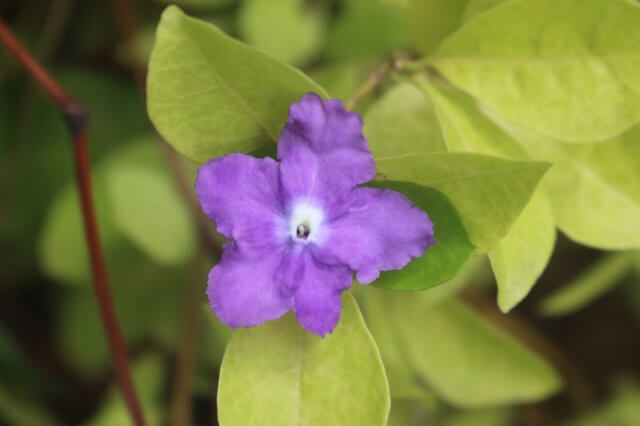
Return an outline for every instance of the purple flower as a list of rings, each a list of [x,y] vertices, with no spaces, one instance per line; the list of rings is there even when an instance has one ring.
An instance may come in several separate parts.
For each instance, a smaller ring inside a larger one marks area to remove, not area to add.
[[[251,326],[275,319],[292,309],[304,329],[321,336],[333,331],[341,315],[341,292],[351,287],[354,271],[361,284],[372,283],[382,271],[403,268],[412,258],[421,256],[434,241],[432,223],[425,212],[413,206],[407,198],[395,191],[357,186],[372,179],[376,172],[375,162],[362,132],[362,120],[358,114],[347,111],[339,100],[324,101],[315,94],[307,94],[290,107],[288,120],[278,142],[278,163],[270,158],[259,159],[243,154],[232,154],[209,161],[199,169],[195,189],[203,210],[215,222],[220,233],[232,240],[224,246],[221,261],[210,271],[207,292],[212,309],[222,322],[232,327]]]

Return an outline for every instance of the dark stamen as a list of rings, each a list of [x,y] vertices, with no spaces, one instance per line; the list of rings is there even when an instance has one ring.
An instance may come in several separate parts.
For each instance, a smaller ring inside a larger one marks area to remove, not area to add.
[[[296,234],[299,239],[304,239],[305,241],[308,237],[310,233],[310,228],[305,224],[301,224],[297,226],[296,230]]]

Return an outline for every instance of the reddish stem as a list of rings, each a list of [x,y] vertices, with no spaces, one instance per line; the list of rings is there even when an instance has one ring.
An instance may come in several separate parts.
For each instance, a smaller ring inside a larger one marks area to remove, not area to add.
[[[106,267],[100,241],[92,195],[91,177],[86,126],[86,114],[83,107],[55,81],[25,49],[0,18],[0,41],[60,109],[66,121],[73,140],[74,157],[85,230],[89,251],[95,293],[97,298],[103,325],[111,351],[117,379],[124,395],[124,399],[132,418],[134,425],[141,426],[145,424],[141,407],[137,397],[131,376],[124,342],[117,322],[107,276]]]

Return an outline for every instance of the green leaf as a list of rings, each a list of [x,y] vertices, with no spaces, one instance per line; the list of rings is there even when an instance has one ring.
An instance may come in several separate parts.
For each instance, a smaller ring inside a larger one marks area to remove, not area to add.
[[[415,183],[436,189],[445,194],[454,204],[461,216],[473,244],[480,250],[487,251],[505,236],[528,202],[538,183],[549,166],[545,163],[526,161],[512,161],[489,156],[461,153],[439,153],[413,154],[409,153],[395,157],[377,158],[378,170],[386,179]]]
[[[351,97],[366,78],[369,70],[360,63],[352,61],[341,61],[325,65],[310,72],[310,76],[334,98],[346,100]]]
[[[196,243],[190,217],[182,200],[178,195],[157,145],[150,136],[129,140],[127,145],[109,155],[95,167],[93,181],[95,202],[101,237],[110,273],[128,264],[127,259],[121,253],[124,235],[158,263],[172,264],[185,263]],[[39,237],[38,248],[40,262],[45,272],[63,283],[86,285],[91,278],[82,216],[75,183],[69,183],[56,197],[48,210],[48,215]]]
[[[49,208],[47,216],[38,240],[38,251],[41,267],[47,275],[57,279],[62,283],[86,285],[91,277],[91,273],[82,214],[78,196],[77,185],[70,183],[58,194]],[[94,203],[102,245],[105,252],[109,252],[111,248],[117,246],[117,232],[114,225],[110,202],[107,196],[103,177],[98,170],[93,177],[93,187]]]
[[[417,400],[427,403],[432,402],[434,396],[431,390],[424,387],[422,382],[416,382],[414,372],[408,362],[404,348],[397,341],[397,334],[393,325],[389,320],[389,300],[387,296],[394,298],[397,293],[383,289],[368,287],[358,287],[356,293],[362,307],[366,322],[380,350],[388,379],[392,398]],[[482,265],[477,261],[482,258],[478,257],[466,264],[460,273],[452,280],[436,288],[427,291],[411,293],[411,297],[419,298],[426,309],[450,297],[467,283],[470,276],[474,276],[479,272]]]
[[[156,34],[156,43],[152,52],[147,83],[149,115],[157,129],[176,150],[188,158],[200,163],[212,158],[231,152],[247,152],[266,144],[268,139],[276,140],[285,121],[289,106],[307,92],[314,92],[326,97],[325,91],[301,72],[231,38],[210,24],[188,17],[175,6],[170,6],[164,12]]]
[[[444,426],[508,426],[513,424],[513,419],[511,414],[511,410],[501,407],[492,407],[490,408],[486,408],[471,410],[465,410],[461,412],[455,413],[445,418],[441,425]]]
[[[388,0],[347,0],[345,4],[345,10],[337,19],[329,34],[325,50],[326,54],[331,58],[346,59],[375,55],[384,55],[407,45],[409,40],[409,35],[407,27],[407,9]]]
[[[555,243],[556,233],[555,224],[549,203],[545,197],[540,191],[536,191],[522,213],[517,219],[509,232],[488,254],[496,278],[498,289],[498,305],[503,312],[508,312],[526,297],[546,267],[551,257]]]
[[[16,119],[14,118],[15,112],[15,108],[12,103],[17,102],[18,95],[7,90],[5,90],[5,94],[0,101],[0,164],[4,170],[6,170],[10,143],[11,131],[11,123]]]
[[[41,229],[47,220],[46,215],[52,202],[66,184],[75,179],[73,167],[73,156],[69,134],[62,116],[53,103],[37,90],[32,112],[18,129],[17,110],[6,116],[10,127],[6,142],[13,146],[11,154],[3,157],[9,163],[0,165],[0,169],[10,174],[12,178],[4,179],[0,205],[9,207],[3,210],[3,218],[0,222],[0,249],[5,254],[4,262],[7,266],[1,274],[0,280],[8,284],[17,283],[31,276],[38,260],[36,247]],[[54,73],[57,81],[78,99],[86,108],[90,117],[87,130],[92,160],[98,160],[109,150],[148,129],[144,105],[132,82],[107,73],[75,69],[65,69]],[[1,97],[5,97],[14,110],[20,102],[18,97],[3,89]],[[24,90],[18,90],[18,95],[24,95]],[[26,161],[15,161],[23,157]],[[14,85],[19,89],[22,85]]]
[[[434,401],[430,404],[422,404],[410,399],[394,399],[392,402],[392,406],[387,426],[421,426],[431,424],[435,424],[433,421]]]
[[[399,292],[379,291],[375,296],[380,297],[385,307],[384,313],[387,325],[395,337],[397,349],[404,355],[418,383],[428,384],[431,389],[447,402],[460,407],[478,407],[536,401],[544,398],[557,391],[561,380],[547,363],[463,305],[452,300],[446,300],[434,306],[428,299],[428,292],[408,294]],[[381,346],[382,354],[385,360],[385,346]]]
[[[452,280],[428,291],[414,292],[409,295],[396,296],[397,292],[371,287],[356,287],[356,293],[361,304],[366,323],[374,338],[380,350],[389,381],[392,398],[419,400],[426,403],[432,402],[434,397],[432,391],[426,388],[422,382],[416,380],[414,372],[408,361],[404,347],[398,343],[394,323],[390,321],[389,314],[397,312],[390,309],[390,304],[396,306],[389,300],[396,299],[402,304],[402,297],[409,297],[419,299],[424,309],[428,309],[453,295],[466,285],[472,279],[476,282],[482,281],[482,276],[488,275],[489,269],[484,256],[476,256],[470,260]]]
[[[65,69],[57,74],[60,83],[81,102],[86,105],[89,116],[88,124],[88,137],[91,142],[92,159],[94,154],[101,154],[139,134],[148,131],[148,124],[143,102],[133,82],[124,78],[114,78],[112,74],[104,72],[89,72],[78,69]],[[68,131],[63,120],[58,119],[59,124],[54,129],[58,140],[68,144]],[[34,123],[34,130],[39,138],[49,138],[51,130],[51,125],[39,128],[35,126],[48,123]],[[56,107],[51,107],[52,113],[57,119],[60,114]],[[56,148],[53,152],[58,153],[60,149]],[[50,155],[47,161],[52,161]]]
[[[604,249],[619,250],[640,248],[640,126],[636,126],[618,137],[601,143],[577,145],[557,142],[502,122],[534,159],[549,161],[554,164],[543,180],[542,186],[551,203],[556,225],[571,238],[579,243]]]
[[[160,398],[164,385],[166,369],[161,358],[157,355],[151,355],[135,363],[132,367],[132,374],[140,404],[143,409],[146,422],[151,425],[161,425],[162,413],[162,407],[160,403]],[[85,425],[90,426],[109,426],[130,424],[131,416],[123,400],[122,392],[115,384],[108,392],[105,400],[94,418]]]
[[[468,92],[499,114],[519,125],[558,139],[573,142],[601,141],[622,132],[640,119],[640,80],[636,66],[640,58],[640,6],[625,0],[541,0],[533,2],[528,0],[515,0],[475,16],[439,46],[432,62],[448,79]]]
[[[423,399],[429,397],[429,392],[414,383],[412,379],[412,373],[401,347],[396,344],[396,339],[393,328],[388,325],[387,312],[384,299],[376,295],[384,290],[368,288],[362,289],[356,289],[358,299],[361,304],[366,323],[380,351],[388,379],[391,396],[395,398],[408,398]]]
[[[187,271],[183,269],[161,267],[151,263],[132,247],[126,244],[121,246],[119,252],[124,259],[119,260],[120,268],[110,270],[110,279],[115,308],[123,336],[129,346],[143,339],[172,348],[178,338],[184,291],[183,283],[188,277]],[[75,369],[91,379],[95,379],[105,372],[109,365],[110,357],[94,293],[88,285],[83,288],[67,289],[59,306],[56,310],[56,339],[59,350]],[[107,258],[107,264],[111,263],[112,256]]]
[[[638,319],[640,319],[640,288],[637,284],[640,280],[640,253],[636,255],[634,264],[631,269],[630,279],[623,285],[621,290],[623,298],[623,302],[626,309],[632,313]]]
[[[451,33],[458,28],[460,24],[469,0],[411,0],[409,4],[409,28],[413,43],[424,53],[429,53],[436,47]]]
[[[509,0],[409,0],[409,28],[413,43],[422,52],[427,54],[434,50],[445,38],[458,29],[462,22]]]
[[[638,258],[638,252],[628,252],[607,255],[591,266],[570,282],[557,290],[543,300],[540,306],[540,310],[544,315],[553,316],[568,315],[586,306],[620,283],[622,278],[630,272]]]
[[[323,339],[304,331],[296,321],[291,313],[280,319],[257,327],[234,330],[222,363],[218,394],[218,414],[220,426],[280,426],[295,425],[342,426],[347,424],[355,426],[386,426],[390,403],[387,381],[377,348],[365,325],[353,296],[349,293],[344,293],[342,317],[334,332]]]
[[[204,328],[199,337],[198,352],[199,363],[203,364],[210,368],[218,369],[222,360],[226,346],[231,334],[231,329],[227,326],[222,324],[212,312],[209,303],[203,304],[201,313],[203,316],[201,323]],[[207,377],[208,385],[212,385]]]
[[[473,17],[476,15],[487,11],[494,7],[507,2],[511,0],[469,0],[464,12],[463,17],[463,21],[464,21]]]
[[[433,101],[446,144],[450,151],[461,152],[473,152],[482,154],[522,160],[528,159],[526,152],[513,138],[482,113],[474,99],[463,92],[448,85],[435,83],[423,78],[415,81]]]
[[[175,4],[181,7],[187,8],[191,9],[204,10],[223,7],[227,7],[237,2],[237,0],[156,0],[156,2],[164,4]]]
[[[60,424],[55,419],[54,415],[46,410],[41,403],[32,399],[35,393],[32,389],[22,389],[20,384],[9,384],[4,381],[0,386],[0,420],[3,420],[6,424],[14,426],[56,426]]]
[[[575,420],[563,424],[563,426],[600,426],[604,425],[627,426],[635,426],[640,418],[640,390],[634,385],[625,384],[618,389],[614,396],[604,403],[594,409],[589,411]]]
[[[503,312],[507,312],[520,302],[529,292],[547,265],[552,254],[555,243],[555,224],[549,201],[538,188],[506,236],[488,253],[498,286],[498,304]],[[515,158],[526,158],[526,153],[512,137],[494,123],[479,110],[474,100],[465,94],[452,88],[423,81],[421,85],[433,98],[449,148],[454,151],[466,151]]]
[[[369,146],[375,157],[385,157],[401,155],[407,153],[424,153],[434,151],[446,151],[447,149],[433,105],[420,89],[409,83],[401,83],[386,92],[384,96],[368,109],[364,119],[364,133],[368,140]]]
[[[421,290],[430,288],[452,279],[473,253],[474,249],[463,223],[456,209],[446,196],[437,190],[409,183],[389,182],[384,182],[381,186],[400,192],[408,198],[418,207],[427,212],[434,225],[434,235],[436,243],[428,249],[424,255],[411,261],[406,267],[400,270],[383,272],[375,282],[376,286],[398,290]]]
[[[140,65],[148,62],[155,40],[155,25],[148,24],[136,31],[134,39],[134,44],[130,46],[130,40],[121,40],[116,49],[116,56],[122,64],[129,67]]]
[[[117,228],[157,262],[167,264],[179,264],[188,260],[193,252],[196,244],[195,230],[192,225],[192,220],[184,201],[177,193],[174,183],[168,174],[140,165],[136,166],[121,162],[115,162],[109,168],[107,175],[107,184],[110,198],[113,208],[114,220]]]
[[[379,59],[374,58],[362,58],[354,60],[346,60],[334,61],[315,68],[310,72],[310,76],[322,87],[329,93],[331,98],[336,98],[348,101],[357,91],[363,83],[380,65]],[[362,98],[354,108],[354,111],[362,114],[367,111],[370,105],[374,102],[377,97],[375,93],[370,93]]]
[[[304,64],[320,49],[325,29],[323,16],[317,10],[313,9],[300,0],[247,0],[243,4],[239,17],[239,25],[241,34],[247,43],[263,51],[284,62],[295,64]]]

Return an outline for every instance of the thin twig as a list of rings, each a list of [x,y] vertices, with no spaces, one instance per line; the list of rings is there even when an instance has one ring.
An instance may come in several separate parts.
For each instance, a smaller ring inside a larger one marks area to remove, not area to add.
[[[406,73],[412,65],[418,63],[411,59],[412,53],[400,50],[395,52],[384,62],[380,64],[360,87],[358,87],[353,95],[346,103],[346,108],[352,110],[364,99],[390,79]],[[421,67],[420,71],[424,70]]]
[[[72,137],[76,171],[86,236],[88,245],[95,292],[106,336],[109,344],[117,378],[133,421],[136,426],[145,426],[142,410],[137,398],[130,372],[128,360],[123,339],[118,326],[108,281],[105,263],[99,236],[92,194],[90,166],[86,125],[86,114],[83,107],[52,78],[26,50],[10,31],[1,18],[0,21],[0,41],[37,83],[49,98],[56,104],[63,114]]]
[[[352,110],[367,96],[384,82],[391,68],[389,62],[384,62],[377,68],[374,71],[360,87],[356,90],[354,94],[346,103],[346,109]]]
[[[186,425],[191,424],[191,415],[192,405],[191,392],[194,364],[197,346],[196,344],[200,328],[200,303],[203,290],[203,280],[204,262],[207,255],[201,251],[193,261],[190,278],[183,310],[183,321],[181,327],[179,350],[176,362],[170,407],[170,413],[171,425]]]

